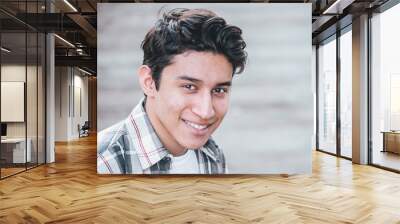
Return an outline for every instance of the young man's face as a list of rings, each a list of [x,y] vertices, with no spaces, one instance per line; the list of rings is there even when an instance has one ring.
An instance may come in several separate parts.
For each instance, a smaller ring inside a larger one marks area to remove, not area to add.
[[[182,54],[177,55],[172,59],[172,64],[165,67],[162,72],[159,88],[152,100],[154,101],[153,115],[154,125],[156,130],[164,144],[171,145],[180,146],[184,149],[195,149],[204,145],[211,135],[218,127],[222,121],[228,109],[229,103],[230,88],[232,79],[233,68],[224,55],[207,52],[188,51]]]

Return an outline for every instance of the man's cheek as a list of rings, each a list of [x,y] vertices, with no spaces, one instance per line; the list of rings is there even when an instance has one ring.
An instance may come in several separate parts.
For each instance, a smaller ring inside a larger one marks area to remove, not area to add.
[[[180,93],[175,95],[172,100],[173,102],[174,108],[182,109],[186,107],[192,103],[194,99],[193,98],[193,97],[187,94],[184,94]]]
[[[222,118],[224,117],[227,112],[229,108],[229,100],[227,99],[222,99],[218,101],[217,101],[215,105],[216,110],[218,115]]]
[[[170,113],[173,112],[179,112],[184,106],[186,101],[180,96],[173,96],[175,97],[171,97],[164,102],[168,102],[167,110],[169,111],[166,111]]]

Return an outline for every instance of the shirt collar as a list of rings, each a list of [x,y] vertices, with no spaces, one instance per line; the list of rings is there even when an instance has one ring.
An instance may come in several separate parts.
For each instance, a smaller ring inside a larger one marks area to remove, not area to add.
[[[217,159],[217,151],[213,142],[210,138],[206,143],[200,150],[204,152],[208,157],[214,161],[218,160]]]
[[[157,163],[166,156],[171,153],[164,147],[156,133],[144,108],[146,98],[142,98],[132,111],[126,120],[127,125],[130,138],[132,141],[131,143],[136,150],[137,155],[143,170],[147,169]],[[213,160],[215,161],[217,156],[215,150],[212,150],[212,145],[210,145],[210,139],[200,150],[202,151]]]

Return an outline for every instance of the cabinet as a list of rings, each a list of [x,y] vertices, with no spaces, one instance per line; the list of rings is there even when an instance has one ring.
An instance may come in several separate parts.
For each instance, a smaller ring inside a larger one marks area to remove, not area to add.
[[[1,160],[5,162],[2,163],[9,164],[19,164],[27,162],[31,162],[32,155],[31,151],[31,147],[32,143],[30,138],[29,140],[29,137],[25,143],[25,138],[8,138],[6,139],[2,139],[1,142]],[[27,141],[27,147],[25,152],[25,147]]]
[[[392,132],[382,132],[383,134],[383,152],[390,152],[400,154],[400,132],[396,132],[390,131]]]

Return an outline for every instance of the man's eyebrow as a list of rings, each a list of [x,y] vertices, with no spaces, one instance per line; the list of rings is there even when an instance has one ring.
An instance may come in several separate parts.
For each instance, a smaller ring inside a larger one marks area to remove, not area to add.
[[[178,79],[190,81],[196,83],[200,83],[203,81],[192,77],[191,77],[184,75],[180,76],[176,79]]]
[[[195,78],[184,75],[183,76],[179,76],[177,79],[185,80],[190,81],[196,83],[201,83],[204,81]],[[232,82],[231,81],[228,81],[224,82],[216,84],[216,86],[231,86],[232,84]]]
[[[231,86],[232,84],[232,82],[230,81],[228,81],[226,82],[219,83],[215,86]]]

